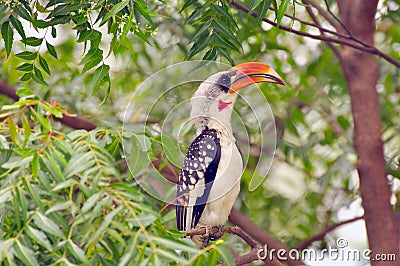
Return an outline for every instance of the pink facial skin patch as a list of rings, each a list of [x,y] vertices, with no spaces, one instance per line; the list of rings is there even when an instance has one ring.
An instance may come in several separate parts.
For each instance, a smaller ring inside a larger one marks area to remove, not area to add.
[[[218,108],[220,112],[221,111],[226,108],[233,103],[231,102],[225,102],[221,100],[219,100],[219,104]]]

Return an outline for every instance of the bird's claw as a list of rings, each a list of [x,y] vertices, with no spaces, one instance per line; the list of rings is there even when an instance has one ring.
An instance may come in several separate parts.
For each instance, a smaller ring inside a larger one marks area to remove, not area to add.
[[[210,239],[213,240],[217,240],[221,238],[224,234],[224,232],[223,225],[219,225],[212,227],[217,229],[217,230],[215,233],[213,229],[212,231],[212,234],[210,234]]]
[[[209,243],[210,240],[215,240],[219,239],[223,236],[224,232],[223,227],[222,225],[214,226],[202,224],[198,223],[197,228],[205,228],[205,234],[201,235],[192,236],[192,239],[198,247],[203,248],[207,247]],[[213,230],[216,229],[218,230]]]

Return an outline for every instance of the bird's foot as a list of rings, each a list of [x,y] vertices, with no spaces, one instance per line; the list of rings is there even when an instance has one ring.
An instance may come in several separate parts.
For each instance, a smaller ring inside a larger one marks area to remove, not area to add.
[[[218,226],[213,226],[212,229],[212,233],[210,235],[210,239],[213,240],[217,240],[221,238],[224,234],[224,232],[223,225],[216,225]]]
[[[192,241],[200,248],[204,248],[208,246],[210,239],[210,234],[212,231],[212,226],[210,225],[206,225],[201,223],[197,223],[199,224],[195,227],[199,229],[201,228],[205,228],[205,234],[201,235],[196,235],[191,237]]]
[[[223,225],[213,226],[200,223],[195,227],[199,229],[201,228],[205,228],[205,234],[201,235],[196,235],[191,237],[192,241],[200,248],[204,248],[208,246],[210,240],[217,240],[221,238],[224,234],[224,232]]]

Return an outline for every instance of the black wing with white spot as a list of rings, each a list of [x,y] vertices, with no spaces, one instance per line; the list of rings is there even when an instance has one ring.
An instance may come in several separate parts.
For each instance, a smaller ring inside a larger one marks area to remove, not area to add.
[[[177,186],[176,211],[177,226],[180,231],[193,229],[196,226],[204,210],[213,182],[215,178],[221,155],[220,141],[215,130],[205,129],[193,142],[190,146],[184,160],[179,176],[179,180]]]

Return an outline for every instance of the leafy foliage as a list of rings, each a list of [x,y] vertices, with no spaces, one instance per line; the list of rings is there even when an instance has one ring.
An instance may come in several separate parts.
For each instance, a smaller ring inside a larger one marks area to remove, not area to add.
[[[137,184],[125,181],[130,173],[121,174],[121,168],[114,162],[123,157],[122,144],[123,138],[126,145],[134,145],[135,150],[140,149],[136,140],[137,136],[123,137],[120,130],[96,130],[89,132],[82,130],[74,131],[68,134],[53,130],[53,124],[48,115],[58,116],[61,107],[52,105],[30,96],[22,99],[13,105],[3,106],[3,110],[11,110],[1,116],[7,116],[3,123],[2,132],[2,166],[0,174],[2,185],[0,192],[1,225],[0,260],[6,265],[14,265],[19,262],[28,265],[51,264],[89,264],[93,265],[112,264],[128,265],[132,262],[163,263],[179,263],[188,264],[205,260],[208,251],[215,251],[215,260],[229,262],[232,258],[224,248],[212,245],[206,250],[201,251],[190,243],[181,239],[184,234],[165,226],[174,216],[174,211],[160,213],[158,205],[151,197],[147,196]],[[18,126],[18,121],[22,121],[22,126]],[[18,93],[29,92],[24,89]]]
[[[326,225],[340,220],[340,211],[360,202],[355,166],[352,119],[346,85],[337,59],[325,44],[298,37],[260,22],[263,16],[280,24],[297,26],[304,31],[310,29],[284,16],[288,12],[306,20],[307,14],[296,1],[254,0],[243,5],[258,14],[257,18],[233,8],[230,1],[186,1],[177,5],[154,1],[0,1],[1,44],[0,79],[17,87],[20,100],[14,103],[4,97],[0,97],[0,260],[3,265],[74,264],[106,265],[154,264],[232,264],[232,255],[226,245],[233,246],[242,255],[249,250],[235,238],[225,235],[225,244],[214,243],[204,250],[197,249],[175,229],[174,212],[163,206],[161,202],[147,194],[151,186],[143,187],[134,182],[138,178],[153,178],[159,172],[147,167],[151,161],[160,162],[160,171],[178,163],[180,151],[189,145],[175,133],[184,128],[184,138],[192,139],[193,133],[178,120],[171,128],[171,136],[161,137],[159,130],[162,126],[163,112],[154,112],[149,133],[137,132],[143,123],[141,109],[137,108],[126,122],[121,115],[121,107],[125,107],[131,94],[148,75],[168,65],[188,59],[218,60],[230,63],[246,61],[268,62],[284,78],[288,86],[279,88],[263,85],[261,87],[275,117],[277,133],[277,147],[274,164],[264,185],[252,192],[247,191],[263,144],[251,126],[246,127],[250,142],[248,163],[243,176],[241,194],[235,206],[264,229],[292,248],[310,237]],[[398,69],[381,61],[381,78],[378,86],[384,130],[383,135],[388,176],[395,199],[399,197],[400,162],[399,111],[399,96]],[[399,8],[393,0],[383,1],[378,15],[377,46],[398,61]],[[99,126],[92,131],[73,130],[57,122],[62,117],[73,116],[72,112],[89,118]],[[189,98],[194,88],[189,86],[167,100],[176,101]],[[136,95],[135,104],[146,104],[151,95]],[[128,135],[122,131],[123,120],[135,129]],[[235,108],[240,111],[248,107],[239,101]],[[236,137],[241,147],[247,144],[240,135]],[[129,158],[123,151],[123,143],[129,147]],[[132,171],[126,171],[125,159]],[[398,200],[393,209],[399,210]],[[174,192],[166,191],[166,197]]]

